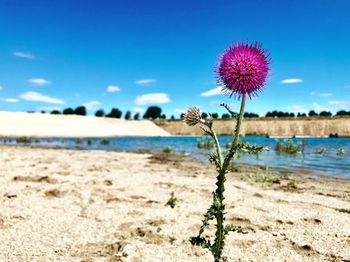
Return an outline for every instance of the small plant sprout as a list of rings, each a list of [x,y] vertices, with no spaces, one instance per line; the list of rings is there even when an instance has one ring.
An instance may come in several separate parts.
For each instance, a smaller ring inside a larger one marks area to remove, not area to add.
[[[234,113],[226,104],[221,104],[236,123],[233,140],[229,145],[226,155],[222,153],[218,138],[213,127],[213,118],[203,119],[199,108],[195,107],[190,107],[184,116],[184,120],[188,125],[193,126],[198,125],[213,141],[215,151],[209,157],[210,162],[215,166],[218,174],[217,176],[216,189],[213,193],[213,202],[205,214],[198,235],[190,239],[192,244],[201,246],[210,250],[216,262],[222,261],[221,260],[225,237],[230,231],[237,231],[240,227],[233,225],[225,224],[225,211],[224,196],[226,175],[232,165],[232,161],[241,152],[252,154],[256,154],[264,150],[264,147],[250,145],[246,142],[239,141],[240,132],[247,96],[250,98],[257,95],[262,89],[265,83],[269,70],[269,54],[257,43],[253,44],[245,43],[235,43],[219,57],[219,61],[215,70],[218,78],[217,84],[222,87],[222,92],[241,100],[240,110],[239,114]],[[216,229],[214,243],[205,237],[204,231],[208,228],[210,221],[216,219]]]
[[[176,206],[177,198],[175,196],[174,192],[171,192],[171,193],[170,197],[165,205],[166,206],[171,206],[169,207],[174,208]]]

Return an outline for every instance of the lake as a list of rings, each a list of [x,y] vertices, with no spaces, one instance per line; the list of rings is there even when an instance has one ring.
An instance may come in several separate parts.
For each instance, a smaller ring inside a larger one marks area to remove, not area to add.
[[[311,175],[322,175],[346,178],[350,178],[350,138],[293,138],[292,142],[304,144],[302,153],[294,155],[288,155],[279,153],[275,151],[276,140],[272,138],[260,137],[242,137],[241,139],[253,144],[271,147],[271,150],[263,152],[258,156],[242,154],[236,161],[237,163],[261,166],[266,166],[296,171]],[[170,147],[173,152],[189,154],[194,160],[203,161],[207,161],[208,155],[213,150],[201,149],[196,146],[199,141],[207,141],[208,138],[197,136],[174,136],[170,137],[125,137],[105,138],[110,143],[103,146],[100,142],[103,138],[86,138],[82,139],[74,138],[47,138],[33,139],[31,145],[54,147],[103,150],[142,151],[160,152],[166,147]],[[16,144],[16,139],[0,138],[0,144]],[[224,145],[233,139],[227,136],[221,136],[219,139],[224,151]],[[316,149],[325,148],[325,154],[317,154]],[[345,155],[338,155],[338,149],[342,147],[345,151]]]

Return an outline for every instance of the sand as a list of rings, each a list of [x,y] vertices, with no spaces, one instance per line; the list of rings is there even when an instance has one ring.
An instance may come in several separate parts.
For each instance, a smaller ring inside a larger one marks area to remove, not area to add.
[[[90,116],[64,115],[55,115],[36,113],[10,112],[4,112],[0,111],[0,136],[18,136],[41,137],[100,137],[123,136],[168,136],[168,133],[150,121],[144,120],[134,121],[130,120],[106,118],[101,118]]]
[[[190,245],[188,238],[197,234],[204,213],[211,202],[211,193],[214,189],[215,173],[211,167],[173,155],[156,155],[136,153],[33,148],[27,147],[0,146],[0,261],[191,261],[213,261],[210,252]],[[227,261],[348,261],[350,257],[350,183],[346,180],[308,179],[297,176],[283,179],[278,183],[267,183],[257,182],[260,176],[250,172],[232,173],[228,175],[226,191],[227,222],[242,226],[241,231],[232,233],[227,237],[224,255]],[[165,205],[172,191],[178,199],[175,209]]]

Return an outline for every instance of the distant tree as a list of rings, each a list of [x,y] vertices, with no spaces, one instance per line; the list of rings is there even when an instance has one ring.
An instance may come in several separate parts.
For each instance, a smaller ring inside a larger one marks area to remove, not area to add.
[[[174,115],[171,115],[171,120],[175,120],[175,119]]]
[[[350,111],[348,112],[344,110],[341,110],[337,112],[336,115],[339,116],[345,116],[350,115]]]
[[[162,111],[160,107],[156,106],[152,106],[148,107],[148,108],[143,116],[144,119],[154,119],[152,120],[159,118],[160,118],[161,114]]]
[[[71,108],[67,108],[63,110],[63,114],[66,115],[73,115],[74,114],[74,110]]]
[[[245,112],[244,115],[245,118],[257,118],[260,116],[258,114],[254,113]]]
[[[220,118],[225,119],[230,119],[230,115],[226,113],[222,114],[222,117]]]
[[[208,114],[204,112],[202,114],[202,118],[205,119],[209,118],[208,117]]]
[[[185,114],[183,113],[180,114],[180,119],[183,119]]]
[[[57,115],[61,114],[62,113],[58,110],[53,110],[53,112],[52,110],[50,114]]]
[[[211,113],[211,117],[214,119],[218,119],[218,113]]]
[[[314,110],[310,110],[312,111],[309,111],[308,116],[310,117],[314,116],[318,116],[318,115]]]
[[[306,114],[304,113],[300,113],[300,111],[297,115],[297,117],[306,117]]]
[[[42,109],[41,113],[44,114],[47,112],[43,110]]]
[[[273,117],[271,112],[267,112],[265,116],[266,117]]]
[[[281,118],[282,117],[286,117],[286,114],[284,112],[280,111],[277,112],[277,117]]]
[[[113,118],[121,118],[122,114],[122,110],[121,112],[120,110],[116,108],[112,108],[110,113],[106,115],[106,117]]]
[[[140,114],[138,111],[137,113],[135,113],[133,118],[135,119],[133,120],[139,120],[140,116]]]
[[[85,106],[81,106],[77,107],[74,111],[74,114],[77,115],[86,116],[87,113],[86,108]]]
[[[125,113],[125,119],[128,120],[131,118],[131,113],[132,112],[128,111]]]
[[[95,114],[96,117],[104,117],[105,115],[105,113],[103,109],[100,109],[96,111]]]
[[[327,117],[332,116],[332,113],[328,111],[322,111],[321,113],[320,111],[320,116]]]
[[[166,120],[164,119],[166,119],[166,115],[164,114],[163,113],[160,117],[160,119]]]

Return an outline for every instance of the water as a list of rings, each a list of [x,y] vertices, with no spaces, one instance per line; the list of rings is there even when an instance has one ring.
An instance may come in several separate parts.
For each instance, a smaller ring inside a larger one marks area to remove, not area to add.
[[[258,157],[250,155],[242,155],[235,161],[239,163],[283,168],[316,175],[322,175],[346,178],[350,178],[350,139],[346,138],[296,138],[291,140],[296,143],[304,143],[304,148],[303,153],[292,156],[283,154],[279,154],[274,150],[276,142],[275,139],[262,137],[245,137],[241,139],[253,144],[267,146],[272,150],[261,153]],[[203,161],[207,161],[208,155],[211,150],[201,149],[197,149],[197,142],[205,140],[207,138],[191,136],[175,136],[173,137],[127,137],[105,138],[110,141],[110,145],[101,145],[100,142],[103,138],[80,139],[74,138],[48,138],[34,139],[31,144],[41,146],[71,148],[102,150],[145,151],[160,152],[166,147],[171,147],[174,152],[181,153],[187,152],[196,160]],[[15,144],[15,139],[0,138],[0,143]],[[218,139],[223,145],[231,141],[231,137],[223,136]],[[315,154],[315,151],[320,148],[325,148],[326,151],[324,155]],[[345,154],[341,156],[337,154],[340,147],[345,148]],[[93,143],[88,146],[88,139]]]

